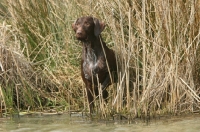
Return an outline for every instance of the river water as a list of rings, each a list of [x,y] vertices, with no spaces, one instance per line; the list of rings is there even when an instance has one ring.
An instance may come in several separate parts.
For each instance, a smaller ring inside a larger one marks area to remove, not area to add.
[[[120,120],[115,121],[111,120],[107,121],[103,120],[90,120],[81,116],[77,117],[76,116],[72,117],[67,114],[63,114],[61,115],[52,115],[28,116],[24,116],[9,118],[0,118],[0,132],[200,132],[200,116],[198,115],[189,116],[185,117],[169,117],[161,119],[151,119],[149,123],[146,122],[140,119],[133,120],[131,123],[125,120],[120,121]]]

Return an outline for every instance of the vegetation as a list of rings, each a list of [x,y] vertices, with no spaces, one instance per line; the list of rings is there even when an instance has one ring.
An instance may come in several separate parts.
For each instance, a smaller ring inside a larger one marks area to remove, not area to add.
[[[102,0],[93,1],[69,0],[4,0],[0,0],[0,105],[0,113],[6,114],[15,111],[21,111],[26,109],[37,110],[43,110],[54,107],[57,111],[62,110],[74,110],[87,111],[88,108],[85,91],[85,87],[80,76],[80,69],[81,43],[74,38],[74,33],[71,28],[71,24],[79,17],[85,15],[91,15],[105,21],[107,26],[102,35],[108,46],[115,50],[118,62],[118,83],[114,84],[108,88],[109,92],[109,101],[106,106],[101,98],[95,101],[98,112],[105,117],[111,114],[122,113],[131,115],[131,117],[140,116],[146,116],[160,114],[178,114],[192,112],[199,112],[200,104],[200,59],[200,0],[167,0],[163,1],[143,0],[123,0],[125,1],[113,0],[108,1]]]

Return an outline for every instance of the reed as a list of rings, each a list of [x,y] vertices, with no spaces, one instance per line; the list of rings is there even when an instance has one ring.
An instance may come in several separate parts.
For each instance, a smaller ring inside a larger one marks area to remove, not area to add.
[[[125,1],[113,0],[82,1],[76,0],[72,1],[64,0],[53,1],[55,0],[44,1],[36,0],[1,0],[0,13],[1,13],[0,42],[0,83],[0,95],[1,109],[5,108],[6,110],[13,107],[19,111],[25,109],[29,106],[33,109],[42,109],[52,106],[64,106],[60,109],[75,110],[88,110],[85,94],[84,86],[80,76],[80,70],[81,44],[73,37],[74,33],[71,28],[71,23],[78,17],[85,15],[92,15],[106,22],[107,26],[102,35],[108,46],[115,50],[118,63],[118,82],[108,88],[109,94],[109,101],[106,105],[101,96],[95,101],[98,111],[102,117],[107,117],[116,113],[128,114],[132,117],[141,116],[148,116],[162,114],[179,114],[189,112],[199,112],[200,92],[199,88],[200,70],[199,62],[200,26],[200,2],[197,0],[185,1],[175,0],[159,1],[141,0],[129,0]]]

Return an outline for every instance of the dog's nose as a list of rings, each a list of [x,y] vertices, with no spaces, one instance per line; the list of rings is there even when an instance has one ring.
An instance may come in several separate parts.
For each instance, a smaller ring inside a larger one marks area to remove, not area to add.
[[[82,30],[77,30],[76,34],[78,35],[82,35]]]
[[[82,35],[82,33],[81,32],[77,32],[77,35]]]

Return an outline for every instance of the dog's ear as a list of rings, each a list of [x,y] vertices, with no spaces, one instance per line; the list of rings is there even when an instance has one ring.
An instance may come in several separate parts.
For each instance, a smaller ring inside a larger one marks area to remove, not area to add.
[[[105,23],[104,22],[100,22],[97,18],[93,18],[94,24],[95,24],[94,31],[95,36],[98,37],[102,31],[103,31],[105,27]]]
[[[78,19],[73,22],[75,23],[72,23],[72,28],[75,32],[76,30],[76,26],[75,26],[78,20]]]

